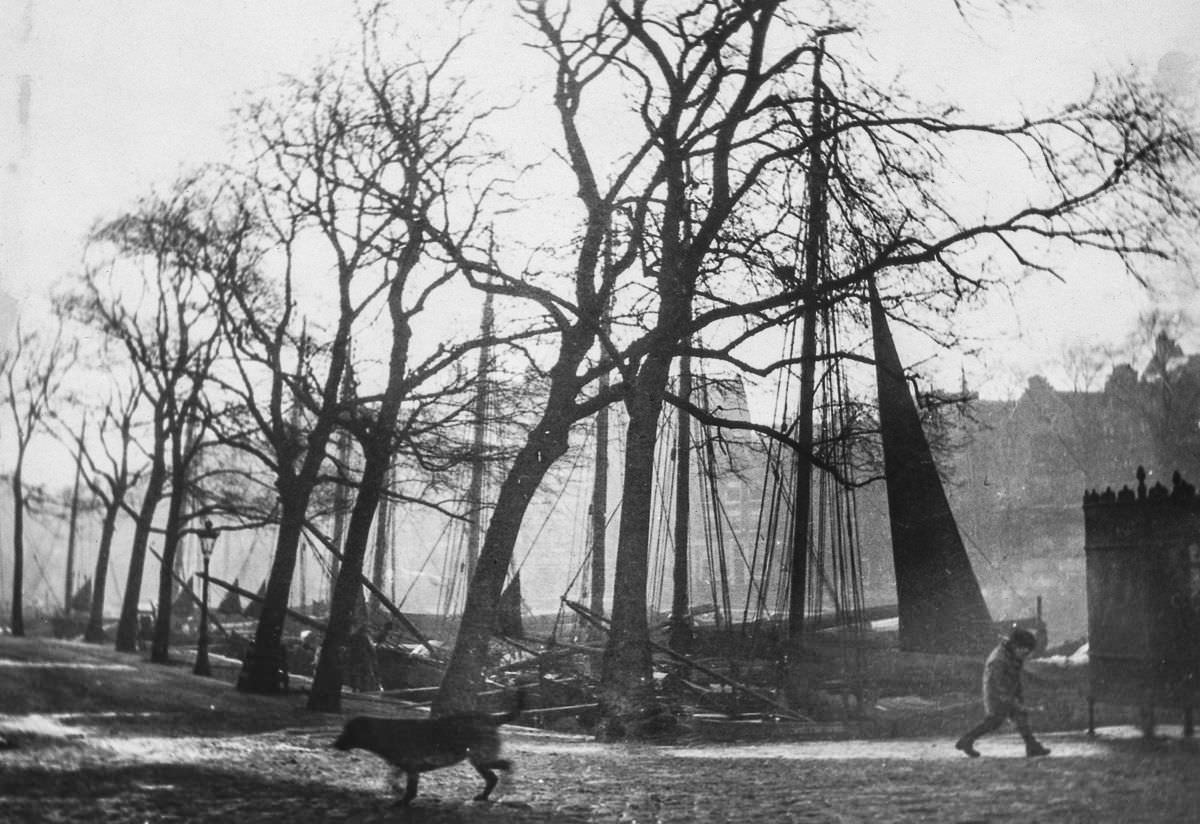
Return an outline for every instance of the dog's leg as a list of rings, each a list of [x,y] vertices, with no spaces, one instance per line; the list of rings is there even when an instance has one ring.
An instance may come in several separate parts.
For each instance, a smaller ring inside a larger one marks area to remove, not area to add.
[[[489,767],[479,764],[473,764],[478,772],[485,780],[485,787],[482,792],[475,796],[474,801],[486,801],[499,780],[497,776]]]
[[[398,803],[400,805],[407,805],[416,796],[418,791],[419,773],[415,771],[406,771],[406,788],[405,793]],[[397,776],[398,778],[398,773],[403,771],[398,771]]]
[[[389,777],[389,788],[397,798],[396,804],[404,803],[399,799],[402,797],[402,779],[407,775],[406,771],[399,767],[393,767]]]

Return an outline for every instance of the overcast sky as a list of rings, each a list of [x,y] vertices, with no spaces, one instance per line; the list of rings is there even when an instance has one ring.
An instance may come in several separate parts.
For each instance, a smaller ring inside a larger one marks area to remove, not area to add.
[[[76,266],[85,232],[98,217],[111,214],[190,165],[222,157],[231,108],[244,91],[263,88],[281,73],[301,73],[353,30],[351,3],[322,0],[5,0],[0,6],[0,145],[4,163],[0,210],[0,325],[6,325],[18,309],[36,304],[54,278]],[[1189,0],[1045,0],[1043,9],[1009,16],[980,8],[965,21],[956,16],[952,0],[882,3],[862,35],[882,65],[903,72],[907,85],[982,111],[1012,110],[1081,94],[1094,74],[1136,65],[1196,91],[1196,57],[1200,50],[1200,2]],[[1185,291],[1149,298],[1120,276],[1092,271],[1083,282],[1049,283],[1023,292],[1013,307],[999,299],[966,319],[987,343],[985,357],[950,366],[968,370],[983,393],[997,397],[1018,389],[1031,372],[1059,376],[1055,364],[1070,346],[1119,346],[1152,299],[1173,308],[1191,299]],[[423,0],[408,0],[414,19],[431,6]]]
[[[1032,13],[1014,14],[1008,22],[997,12],[970,17],[972,33],[957,25],[947,27],[937,2],[883,4],[888,18],[880,21],[881,30],[904,31],[903,38],[880,38],[906,68],[906,76],[945,92],[945,97],[989,110],[1018,104],[1035,112],[1041,104],[1077,99],[1087,92],[1094,77],[1137,68],[1195,105],[1200,104],[1200,3],[1176,0],[1044,0]],[[1011,299],[995,294],[986,307],[964,316],[961,325],[979,335],[983,351],[962,364],[975,387],[987,396],[1004,397],[1020,391],[1031,374],[1044,374],[1061,388],[1071,388],[1072,375],[1062,363],[1069,349],[1106,350],[1127,354],[1126,343],[1137,329],[1139,316],[1152,309],[1184,313],[1187,350],[1200,353],[1200,303],[1195,292],[1192,261],[1165,262],[1155,273],[1161,277],[1153,294],[1139,287],[1112,260],[1107,267],[1081,264],[1066,283],[1044,279],[1025,286]]]

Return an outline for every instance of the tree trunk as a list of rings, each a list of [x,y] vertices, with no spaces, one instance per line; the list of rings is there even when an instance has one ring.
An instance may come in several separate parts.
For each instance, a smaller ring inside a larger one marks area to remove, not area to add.
[[[292,579],[298,555],[301,536],[311,488],[297,490],[281,485],[280,501],[281,515],[274,557],[253,644],[245,657],[237,682],[238,690],[262,694],[276,694],[284,690],[281,667],[286,662],[282,639]]]
[[[162,497],[166,471],[162,457],[159,453],[154,456],[152,469],[137,520],[132,547],[124,600],[116,635],[115,647],[118,652],[137,652],[138,616],[143,575],[148,543],[155,512]]]
[[[547,412],[515,459],[513,465],[501,486],[476,567],[468,588],[466,604],[449,664],[432,708],[434,715],[475,708],[477,694],[483,686],[483,670],[488,643],[497,625],[497,607],[520,527],[531,499],[551,466],[567,450],[570,419],[556,412]],[[565,407],[552,396],[547,408],[556,411]]]
[[[692,645],[692,625],[690,613],[690,554],[691,424],[691,417],[685,409],[679,409],[677,415],[678,424],[675,469],[675,513],[673,587],[669,642],[671,649],[682,654],[689,652]],[[680,359],[678,395],[685,400],[691,399],[691,382],[690,357],[685,356]]]
[[[615,571],[611,628],[602,663],[600,700],[608,735],[615,737],[652,733],[655,722],[661,720],[654,699],[647,608],[648,552],[650,534],[654,455],[658,424],[670,361],[670,356],[655,355],[646,360],[630,399],[622,499],[622,506]]]
[[[112,542],[115,529],[115,522],[119,509],[119,505],[113,504],[106,508],[102,528],[96,563],[91,607],[84,637],[85,642],[99,644],[104,642],[103,619],[108,568]]]
[[[292,581],[299,553],[300,542],[309,504],[335,423],[333,415],[337,390],[346,366],[350,321],[344,305],[339,328],[330,352],[331,361],[323,396],[322,411],[307,439],[298,471],[292,465],[298,456],[287,451],[279,455],[280,461],[276,483],[281,513],[275,552],[253,644],[247,652],[237,682],[237,689],[258,694],[275,694],[286,690],[286,654],[282,640]],[[344,298],[345,281],[340,287]]]
[[[331,600],[328,630],[323,641],[307,706],[311,711],[338,712],[341,708],[340,700],[344,669],[341,655],[348,647],[353,622],[357,608],[363,599],[361,580],[371,527],[382,496],[390,455],[385,438],[385,442],[365,450],[366,460],[342,550],[342,557]]]
[[[163,542],[163,550],[161,554],[157,602],[158,606],[150,659],[153,663],[167,663],[169,659],[169,650],[172,615],[175,591],[174,573],[176,556],[178,551],[181,515],[184,498],[186,494],[183,473],[176,471],[168,508],[168,515]]]
[[[11,634],[18,637],[24,636],[25,632],[23,614],[23,588],[24,546],[23,538],[24,528],[24,499],[20,457],[12,477],[11,484],[13,492],[14,514],[12,533],[13,547],[13,574],[11,616]]]
[[[368,436],[362,439],[364,464],[342,552],[341,562],[331,599],[329,625],[321,650],[308,703],[309,709],[320,711],[339,711],[343,670],[340,652],[348,648],[352,621],[361,606],[363,621],[367,618],[363,593],[363,568],[372,524],[382,498],[390,467],[396,422],[403,399],[408,351],[412,333],[403,306],[405,277],[398,274],[392,283],[388,300],[393,329],[388,378],[379,409]],[[413,238],[407,247],[400,270],[406,275],[415,264],[420,246],[420,238]],[[363,644],[370,644],[364,635]]]
[[[253,644],[247,652],[237,682],[238,690],[262,694],[275,694],[286,690],[286,654],[282,640],[290,593],[308,507],[334,424],[332,416],[328,413],[318,421],[308,438],[304,459],[299,471],[276,479],[281,512],[275,552]],[[330,383],[338,382],[345,366],[346,332],[342,330],[335,345],[334,363],[330,368]],[[326,408],[333,409],[332,397],[327,397]]]

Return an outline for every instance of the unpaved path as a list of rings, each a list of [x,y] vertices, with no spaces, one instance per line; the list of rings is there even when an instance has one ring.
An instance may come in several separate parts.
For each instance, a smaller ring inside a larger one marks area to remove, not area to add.
[[[394,808],[383,763],[368,754],[338,752],[329,747],[342,719],[303,712],[301,695],[277,699],[240,695],[224,682],[195,678],[183,667],[155,667],[106,651],[91,651],[6,639],[0,639],[0,734],[14,746],[0,751],[0,822],[250,822],[254,821],[555,822],[1192,822],[1200,809],[1200,754],[1194,741],[1180,739],[1178,728],[1162,727],[1165,738],[1147,743],[1131,728],[1105,728],[1093,739],[1081,731],[1045,735],[1054,755],[1029,761],[1011,732],[982,740],[983,759],[966,759],[944,738],[725,745],[622,746],[513,727],[506,731],[506,750],[517,766],[486,805],[470,802],[481,782],[465,764],[428,774],[411,809]],[[22,692],[41,684],[44,693]]]

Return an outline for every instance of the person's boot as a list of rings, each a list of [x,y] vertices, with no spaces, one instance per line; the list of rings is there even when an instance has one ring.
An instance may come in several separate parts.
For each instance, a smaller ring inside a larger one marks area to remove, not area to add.
[[[1026,740],[1026,757],[1037,757],[1049,755],[1051,751],[1035,739]]]
[[[973,758],[980,756],[980,753],[973,746],[974,741],[965,735],[956,742],[955,747],[966,755]]]

